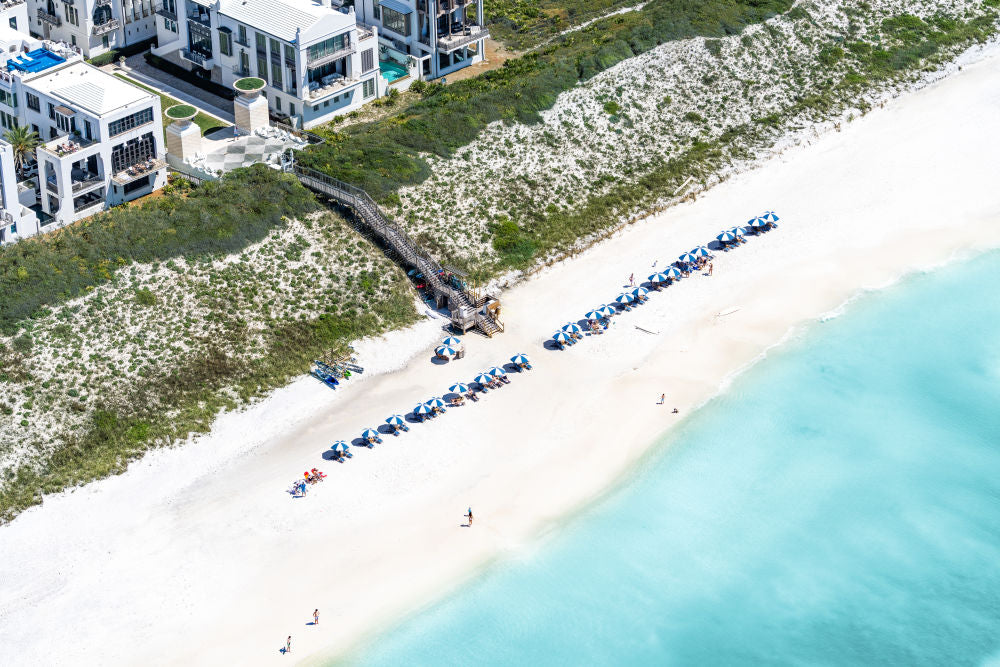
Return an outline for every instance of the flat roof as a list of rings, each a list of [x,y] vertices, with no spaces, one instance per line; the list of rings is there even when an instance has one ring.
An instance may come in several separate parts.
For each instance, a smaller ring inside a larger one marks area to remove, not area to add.
[[[342,17],[343,29],[354,24],[353,18],[337,9],[329,8],[311,0],[229,0],[222,3],[219,13],[284,41],[294,43],[296,39],[297,28],[304,34],[319,22],[331,17]]]
[[[82,62],[77,62],[70,65],[49,71],[26,82],[27,86],[64,101],[71,105],[97,115],[107,114],[130,104],[152,99],[154,95]]]

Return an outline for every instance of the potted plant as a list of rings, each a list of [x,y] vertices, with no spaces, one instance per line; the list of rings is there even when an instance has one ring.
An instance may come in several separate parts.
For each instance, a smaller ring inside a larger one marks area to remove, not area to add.
[[[167,108],[164,112],[167,118],[176,123],[181,128],[187,127],[198,112],[194,106],[186,104],[177,104]]]
[[[267,84],[263,79],[256,77],[243,77],[235,81],[233,85],[235,90],[243,97],[249,99],[255,99]]]

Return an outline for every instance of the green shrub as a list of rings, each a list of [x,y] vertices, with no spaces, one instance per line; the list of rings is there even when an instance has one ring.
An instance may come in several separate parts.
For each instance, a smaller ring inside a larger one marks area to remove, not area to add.
[[[156,38],[150,38],[131,45],[125,46],[118,49],[113,49],[105,53],[89,59],[86,62],[96,67],[101,67],[115,62],[121,57],[129,57],[147,50],[156,43]]]
[[[417,94],[421,94],[425,92],[428,86],[427,82],[422,80],[414,80],[410,85],[408,90],[413,92]]]
[[[617,102],[613,101],[609,101],[604,103],[603,108],[606,113],[610,115],[617,115],[620,111],[620,107]]]
[[[137,304],[144,306],[152,306],[156,304],[156,298],[152,291],[148,289],[137,289],[135,292],[135,300]]]

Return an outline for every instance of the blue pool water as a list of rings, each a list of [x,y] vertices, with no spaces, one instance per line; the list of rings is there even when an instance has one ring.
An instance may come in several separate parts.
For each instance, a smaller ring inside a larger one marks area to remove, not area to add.
[[[729,391],[692,416],[622,487],[571,521],[528,553],[489,569],[456,594],[383,633],[349,660],[368,665],[740,665],[744,664],[969,665],[1000,659],[1000,291],[1000,252],[958,266],[911,278],[900,285],[859,299],[842,316],[819,324],[738,379]]]
[[[408,73],[407,69],[403,66],[393,61],[379,61],[379,65],[381,76],[391,83],[396,80],[405,77]]]
[[[32,73],[39,72],[54,66],[66,62],[64,58],[44,48],[39,48],[8,61],[8,66],[13,69],[19,70]]]

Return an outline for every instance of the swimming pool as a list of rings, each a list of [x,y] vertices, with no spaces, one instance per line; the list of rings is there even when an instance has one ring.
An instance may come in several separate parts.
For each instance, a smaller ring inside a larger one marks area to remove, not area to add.
[[[39,72],[54,66],[66,62],[64,58],[44,48],[39,48],[8,61],[8,66],[13,69],[32,73]]]
[[[379,66],[382,77],[386,79],[390,83],[395,81],[408,75],[406,67],[390,60],[379,61]]]

